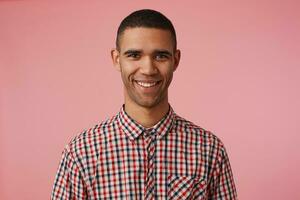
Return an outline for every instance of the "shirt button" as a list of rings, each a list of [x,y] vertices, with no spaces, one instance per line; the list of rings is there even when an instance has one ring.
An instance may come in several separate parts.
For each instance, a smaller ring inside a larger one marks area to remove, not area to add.
[[[148,137],[152,135],[153,134],[152,130],[153,132],[153,128],[147,128],[149,129],[145,129],[144,132],[144,137]]]

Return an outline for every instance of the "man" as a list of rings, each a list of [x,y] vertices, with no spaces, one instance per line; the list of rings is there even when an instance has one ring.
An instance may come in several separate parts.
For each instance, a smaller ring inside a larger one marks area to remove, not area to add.
[[[176,115],[168,101],[168,88],[171,82],[173,74],[180,62],[180,52],[176,46],[176,35],[172,23],[162,14],[153,10],[140,10],[130,14],[121,23],[118,30],[116,42],[116,48],[111,51],[112,60],[116,69],[120,71],[124,86],[125,103],[118,114],[110,119],[80,134],[71,141],[64,150],[56,177],[52,194],[52,199],[167,199],[237,199],[236,191],[229,161],[223,144],[214,134]]]

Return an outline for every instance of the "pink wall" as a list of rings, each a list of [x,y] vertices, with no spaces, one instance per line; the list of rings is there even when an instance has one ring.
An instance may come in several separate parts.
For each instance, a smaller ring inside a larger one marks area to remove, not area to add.
[[[216,134],[221,138],[227,147],[240,199],[244,200],[263,199],[300,199],[299,185],[300,181],[300,158],[299,154],[300,136],[299,120],[300,102],[299,95],[300,75],[299,57],[300,47],[300,4],[298,0],[292,1],[212,1],[206,2],[184,0],[176,3],[157,1],[128,1],[122,4],[110,1],[71,1],[60,2],[0,1],[0,82],[1,86],[0,115],[0,200],[32,200],[49,199],[52,186],[62,149],[74,135],[118,112],[123,101],[121,80],[118,73],[112,66],[110,58],[110,49],[114,47],[116,29],[121,19],[135,9],[152,8],[160,10],[172,19],[178,33],[179,47],[182,51],[182,61],[174,76],[173,83],[170,90],[170,101],[177,113]]]

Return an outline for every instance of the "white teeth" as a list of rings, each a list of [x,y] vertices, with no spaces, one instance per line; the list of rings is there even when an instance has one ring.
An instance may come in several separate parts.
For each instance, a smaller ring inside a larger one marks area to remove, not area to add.
[[[140,86],[148,88],[153,86],[157,84],[157,82],[148,83],[147,81],[147,83],[145,82],[136,81],[139,86],[140,84]]]

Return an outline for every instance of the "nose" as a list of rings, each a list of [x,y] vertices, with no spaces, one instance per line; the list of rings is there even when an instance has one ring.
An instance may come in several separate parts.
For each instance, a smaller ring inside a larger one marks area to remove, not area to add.
[[[145,59],[141,60],[140,67],[140,71],[142,74],[149,75],[153,75],[157,73],[158,71],[158,70],[152,58],[150,57],[145,57],[143,58]]]

